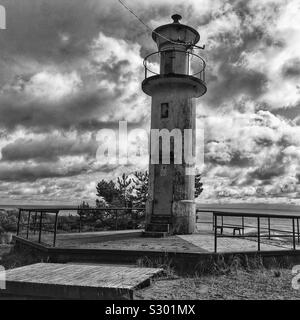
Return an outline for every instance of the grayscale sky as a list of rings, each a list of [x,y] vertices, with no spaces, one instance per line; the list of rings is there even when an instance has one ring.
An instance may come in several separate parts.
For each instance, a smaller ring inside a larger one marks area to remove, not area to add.
[[[132,128],[149,128],[150,99],[140,90],[144,74],[142,62],[144,56],[157,50],[148,30],[115,0],[0,0],[7,10],[7,30],[0,30],[0,203],[29,202],[77,203],[83,199],[92,201],[95,197],[95,183],[102,178],[114,178],[124,171],[128,173],[145,167],[99,165],[95,159],[96,148],[95,133],[102,128],[118,128],[118,120],[127,120]],[[127,0],[128,4],[153,28],[171,21],[170,14],[179,13],[183,16],[182,23],[194,26],[201,35],[201,44],[206,43],[206,51],[200,52],[207,61],[208,94],[197,100],[197,119],[205,123],[205,168],[203,173],[204,191],[199,201],[237,201],[300,202],[300,0],[252,0],[248,1],[190,0],[155,0],[149,1]]]

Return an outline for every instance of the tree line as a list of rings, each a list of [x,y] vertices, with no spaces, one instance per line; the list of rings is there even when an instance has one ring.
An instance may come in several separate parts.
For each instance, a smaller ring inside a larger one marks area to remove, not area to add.
[[[124,208],[121,210],[116,211],[106,210],[93,210],[87,202],[83,202],[80,206],[78,211],[81,220],[83,224],[94,225],[97,229],[101,227],[111,229],[117,228],[122,229],[139,228],[144,227],[145,210],[137,210],[125,209],[128,208],[145,208],[146,203],[148,196],[149,174],[148,171],[137,171],[130,175],[124,173],[114,181],[112,180],[102,180],[96,184],[96,208]],[[201,181],[201,176],[199,173],[195,178],[195,196],[196,198],[203,192],[203,184]]]

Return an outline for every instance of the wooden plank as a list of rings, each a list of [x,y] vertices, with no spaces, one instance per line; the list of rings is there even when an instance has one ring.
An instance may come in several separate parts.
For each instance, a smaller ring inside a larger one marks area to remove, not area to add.
[[[144,285],[150,284],[151,278],[163,272],[163,269],[153,268],[137,268],[115,265],[100,265],[40,263],[6,271],[6,290],[4,290],[4,294],[23,296],[40,297],[75,299],[79,298],[84,299],[90,299],[105,298],[111,299],[123,297],[132,297],[134,290]]]

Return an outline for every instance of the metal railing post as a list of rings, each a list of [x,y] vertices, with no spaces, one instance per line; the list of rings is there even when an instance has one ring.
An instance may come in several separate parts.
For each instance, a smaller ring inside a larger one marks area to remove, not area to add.
[[[29,236],[30,222],[31,215],[31,211],[28,211],[28,215],[27,226],[27,232],[26,237],[28,240]]]
[[[214,221],[214,252],[217,253],[217,214],[215,213],[213,213]]]
[[[22,210],[20,208],[19,210],[18,218],[17,227],[17,237],[19,234],[20,230],[20,226],[21,214]]]
[[[36,234],[37,220],[37,214],[39,213],[35,212],[34,223],[34,236]]]
[[[261,249],[260,240],[260,219],[261,218],[257,217],[257,224],[258,236],[257,240],[258,238],[258,251],[259,253]]]
[[[296,244],[295,229],[295,220],[293,217],[292,221],[293,233],[293,250],[296,250]]]
[[[79,233],[81,233],[81,226],[82,228],[81,223],[82,223],[81,218],[81,213],[79,214],[79,205],[77,208],[77,215],[79,215],[79,229]]]
[[[244,228],[245,230],[245,225],[244,216],[242,216],[242,234],[243,238],[245,235],[245,231]]]
[[[299,218],[297,218],[297,227],[298,241],[298,245],[300,242],[300,236],[299,223]]]
[[[41,243],[42,231],[42,225],[43,213],[41,210],[40,214],[39,229],[39,237],[38,242]]]
[[[57,246],[56,245],[57,230],[58,220],[58,216],[59,212],[56,212],[55,218],[54,229],[54,234],[53,243],[53,247]]]
[[[268,235],[269,241],[271,238],[271,224],[270,217],[268,217]]]

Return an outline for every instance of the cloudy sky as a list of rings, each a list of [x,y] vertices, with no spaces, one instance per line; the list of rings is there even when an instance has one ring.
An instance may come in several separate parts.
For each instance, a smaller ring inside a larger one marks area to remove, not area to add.
[[[119,120],[126,120],[132,128],[149,128],[150,99],[141,90],[143,75],[142,57],[157,50],[148,30],[115,0],[0,0],[7,10],[7,30],[0,30],[0,203],[57,203],[76,204],[83,199],[92,201],[95,197],[95,183],[102,178],[114,178],[124,171],[129,172],[144,166],[103,166],[96,161],[96,132],[103,128],[117,128]],[[300,2],[296,0],[267,0],[235,1],[203,0],[155,0],[149,1],[127,0],[128,4],[153,28],[169,22],[171,13],[180,13],[183,17],[182,22],[196,28],[201,35],[201,44],[206,43],[206,50],[201,53],[207,61],[207,94],[196,102],[198,123],[205,122],[205,169],[203,175],[205,189],[200,201],[237,201],[300,202]]]

